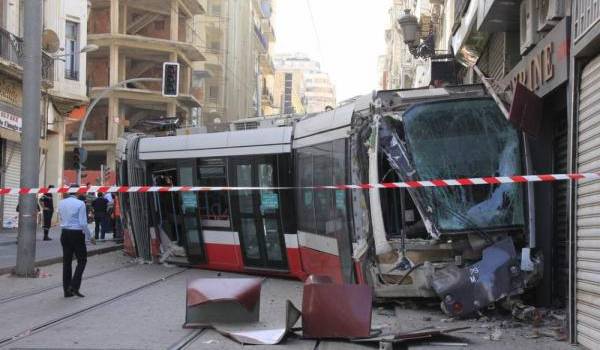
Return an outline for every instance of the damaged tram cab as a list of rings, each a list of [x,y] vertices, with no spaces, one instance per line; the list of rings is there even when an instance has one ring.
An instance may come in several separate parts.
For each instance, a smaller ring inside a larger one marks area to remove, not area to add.
[[[443,310],[450,315],[467,315],[496,301],[520,294],[539,276],[540,261],[530,257],[526,190],[522,184],[494,183],[485,185],[381,189],[365,187],[361,190],[310,190],[305,186],[402,182],[442,179],[460,179],[469,177],[508,176],[524,173],[526,157],[519,132],[510,125],[494,101],[479,84],[444,88],[383,91],[359,99],[338,109],[299,121],[295,126],[293,143],[296,192],[297,230],[303,268],[308,274],[326,274],[340,281],[372,284],[377,298],[418,297],[441,297]]]
[[[160,192],[147,201],[133,200],[141,194],[129,194],[131,213],[127,221],[137,246],[152,228],[138,223],[144,210],[153,212],[150,224],[163,240],[187,248],[189,262],[196,266],[217,269],[293,276],[301,279],[311,274],[328,276],[338,282],[370,284],[377,298],[440,297],[443,312],[453,316],[468,315],[498,301],[509,301],[520,294],[540,276],[541,261],[532,254],[531,215],[533,204],[527,185],[494,181],[472,184],[462,178],[517,175],[527,173],[527,156],[521,135],[505,118],[496,104],[480,84],[439,88],[381,91],[354,100],[333,110],[296,119],[291,126],[220,133],[164,137],[129,137],[122,153],[122,184],[135,185],[168,183],[177,186],[295,186],[294,190],[182,193]],[[331,185],[404,182],[449,179],[462,186],[380,188],[364,185],[357,189],[318,189],[313,187]]]

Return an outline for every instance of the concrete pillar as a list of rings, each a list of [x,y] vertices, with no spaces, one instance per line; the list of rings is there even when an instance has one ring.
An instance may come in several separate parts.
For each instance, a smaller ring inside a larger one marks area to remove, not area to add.
[[[118,98],[114,97],[110,97],[108,100],[109,104],[108,111],[108,141],[117,143],[116,142],[119,135],[119,127],[120,123],[125,122],[120,120],[120,114],[119,116],[120,108],[120,102]],[[119,123],[114,122],[118,119]]]
[[[178,41],[179,27],[179,7],[178,0],[170,0],[171,4],[170,9],[171,7],[170,14],[170,40],[174,41]]]
[[[106,164],[113,172],[116,168],[116,154],[115,147],[108,147],[107,151],[106,152]]]
[[[125,55],[118,55],[118,75],[117,82],[121,81],[126,80],[127,72],[126,59]]]
[[[110,18],[111,34],[118,34],[119,32],[119,12],[120,8],[119,4],[120,0],[110,0]]]
[[[120,23],[120,33],[127,34],[127,21],[128,15],[127,0],[123,0],[121,4]]]
[[[192,71],[191,67],[187,66],[183,67],[182,86],[183,86],[182,93],[185,94],[189,95],[190,94],[191,82]]]
[[[119,82],[119,47],[115,45],[111,45],[109,51],[110,49],[109,56],[109,86],[113,86]]]
[[[170,101],[167,105],[167,117],[176,117],[177,105],[175,101],[171,102]]]

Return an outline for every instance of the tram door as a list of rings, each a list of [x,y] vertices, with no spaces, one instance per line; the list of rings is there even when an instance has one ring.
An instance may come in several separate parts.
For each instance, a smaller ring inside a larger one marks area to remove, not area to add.
[[[280,206],[280,196],[278,191],[268,190],[240,190],[231,193],[235,227],[239,231],[241,248],[245,266],[258,268],[287,269],[284,237],[281,223]],[[277,186],[278,182],[277,173],[277,156],[265,156],[239,159],[235,159],[230,162],[230,170],[232,186],[241,187],[268,187]]]
[[[195,192],[179,192],[180,211],[183,223],[182,227],[183,231],[184,243],[189,263],[200,263],[205,261],[202,232],[198,214],[199,210],[198,194]],[[182,161],[178,163],[178,181],[177,185],[182,186],[194,186],[194,182],[196,171],[195,162],[191,160],[189,161]]]

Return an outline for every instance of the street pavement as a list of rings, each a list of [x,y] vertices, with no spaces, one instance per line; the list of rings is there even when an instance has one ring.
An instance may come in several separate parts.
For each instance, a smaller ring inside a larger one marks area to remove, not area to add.
[[[54,226],[50,231],[49,235],[53,241],[43,241],[43,232],[40,228],[36,235],[36,266],[44,266],[62,261],[62,249],[60,241],[60,226]],[[10,273],[14,268],[16,263],[17,249],[17,233],[13,232],[0,232],[0,274]],[[97,245],[87,243],[88,255],[94,255],[120,249],[122,245],[112,241],[112,234],[106,234],[107,241],[99,241]],[[93,225],[89,224],[93,235]]]
[[[85,298],[63,298],[60,285],[61,265],[55,264],[41,268],[46,278],[26,279],[6,275],[0,277],[0,314],[3,321],[0,330],[0,349],[169,349],[194,331],[181,328],[185,315],[185,288],[189,280],[201,277],[224,278],[241,275],[194,269],[187,269],[171,266],[141,264],[118,251],[90,257],[81,290]],[[471,328],[456,334],[474,349],[571,349],[568,344],[545,337],[531,338],[532,326],[499,319],[449,322],[437,307],[403,306],[374,306],[372,327],[398,331],[413,330],[429,326],[454,327],[467,326]],[[291,300],[297,307],[301,307],[302,285],[300,281],[286,279],[266,278],[262,286],[260,320],[259,326],[264,328],[279,324],[283,321],[286,299]],[[346,349],[356,350],[373,348],[341,341],[304,339],[290,336],[284,343],[274,346],[250,346],[254,350],[273,349],[314,349],[323,350]],[[186,349],[240,349],[241,345],[211,330],[204,330]],[[429,349],[431,343],[410,344],[409,349]],[[432,349],[456,349],[456,347],[436,346]],[[2,343],[2,339],[11,338],[18,334],[22,336]]]

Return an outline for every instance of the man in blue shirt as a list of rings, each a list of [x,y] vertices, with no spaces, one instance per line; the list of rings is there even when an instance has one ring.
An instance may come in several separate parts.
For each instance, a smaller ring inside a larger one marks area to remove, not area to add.
[[[86,205],[76,197],[75,193],[70,194],[59,203],[58,213],[60,220],[60,225],[62,230],[61,237],[61,243],[63,250],[63,279],[64,297],[70,297],[74,296],[85,297],[79,291],[83,274],[87,260],[87,251],[85,243],[86,238],[90,240],[92,244],[95,244],[95,240],[92,236],[88,227]],[[72,274],[72,265],[73,255],[75,255],[77,262],[76,268],[74,274]]]

